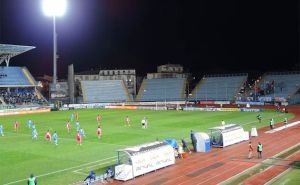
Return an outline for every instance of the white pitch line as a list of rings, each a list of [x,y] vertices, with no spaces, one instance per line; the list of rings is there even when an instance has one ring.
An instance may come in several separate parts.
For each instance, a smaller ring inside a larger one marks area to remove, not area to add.
[[[58,173],[71,170],[77,168],[82,167],[87,165],[92,164],[103,161],[111,159],[116,158],[116,156],[112,157],[110,157],[103,159],[87,163],[72,167],[59,170],[47,173],[40,175],[35,176],[38,177],[42,177]],[[26,179],[23,179],[7,183],[3,184],[6,185],[14,184],[16,183],[28,180],[28,178],[24,178]]]
[[[73,173],[75,173],[86,176],[89,175],[89,174],[77,171],[73,171]]]
[[[100,166],[104,164],[110,163],[115,161],[117,160],[112,160],[98,164],[94,164],[96,165],[89,166],[82,168],[78,169],[72,172],[77,172],[82,170],[85,169],[90,169],[96,166]]]
[[[283,130],[290,127],[294,126],[300,123],[300,121],[295,121],[297,122],[293,122],[283,126],[279,127],[276,128],[265,132],[266,133],[272,133],[277,132],[281,130]]]

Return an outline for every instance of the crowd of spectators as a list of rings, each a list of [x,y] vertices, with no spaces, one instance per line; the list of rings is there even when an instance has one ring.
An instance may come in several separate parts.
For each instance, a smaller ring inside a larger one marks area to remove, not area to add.
[[[17,88],[15,89],[9,89],[11,90],[5,89],[0,89],[0,97],[2,97],[5,102],[5,103],[13,105],[32,104],[41,104],[45,102],[45,100],[37,96],[34,89],[32,88]]]
[[[260,99],[260,97],[265,96],[272,95],[275,93],[275,89],[277,89],[276,91],[280,92],[284,92],[283,91],[285,87],[285,83],[283,82],[279,82],[275,84],[275,83],[274,79],[273,81],[265,81],[262,83],[257,83],[251,84],[247,82],[246,82],[242,85],[241,90],[238,97],[237,96],[236,100],[241,101],[256,101]],[[250,94],[246,94],[247,90],[249,93]]]

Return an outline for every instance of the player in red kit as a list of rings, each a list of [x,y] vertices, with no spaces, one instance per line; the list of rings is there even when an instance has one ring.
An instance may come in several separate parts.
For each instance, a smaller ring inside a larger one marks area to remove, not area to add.
[[[101,137],[102,131],[99,125],[97,131],[98,139],[102,138]]]
[[[99,125],[100,127],[101,117],[98,113],[97,118],[98,127]]]
[[[19,122],[17,121],[15,121],[14,126],[15,131],[17,132],[19,127]]]
[[[83,140],[81,140],[81,136],[79,132],[79,130],[76,135],[77,142],[80,146],[81,145],[81,141]]]
[[[46,132],[46,133],[45,137],[46,141],[51,141],[51,134],[49,130]]]
[[[71,126],[69,120],[66,125],[67,132],[70,133]]]

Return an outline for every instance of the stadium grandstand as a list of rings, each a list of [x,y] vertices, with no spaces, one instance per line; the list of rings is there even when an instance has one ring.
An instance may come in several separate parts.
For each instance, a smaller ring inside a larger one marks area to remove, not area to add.
[[[34,78],[26,67],[9,66],[11,58],[20,54],[26,52],[35,48],[36,47],[30,46],[24,46],[14,45],[0,44],[0,65],[4,62],[6,63],[6,66],[0,66],[0,101],[3,106],[18,106],[27,105],[25,106],[34,105],[39,105],[47,103],[46,99],[42,96],[38,89],[39,85],[37,81]]]
[[[187,82],[186,78],[162,78],[158,79],[144,79],[141,86],[136,100],[139,101],[180,101],[185,100],[185,87]]]
[[[143,81],[140,87],[139,92],[136,98],[136,101],[144,101],[142,102],[149,101],[181,101],[185,100],[186,94],[186,88],[188,84],[187,78],[189,74],[183,72],[183,66],[176,64],[166,64],[157,67],[157,73],[148,73],[146,78]]]
[[[299,93],[300,83],[300,72],[295,71],[297,72],[272,72],[266,73],[261,77],[258,79],[256,79],[249,92],[244,93],[247,97],[246,99],[253,101],[266,102],[284,102],[291,101],[291,103],[296,101]]]
[[[212,75],[205,75],[196,86],[193,90],[189,99],[195,101],[220,100],[233,101],[238,93],[239,93],[244,84],[247,80],[248,75],[244,73],[242,74],[234,74]]]
[[[122,80],[91,80],[89,81],[81,81],[81,86],[83,98],[83,102],[86,103],[111,102],[121,102],[132,101],[132,96],[131,98],[124,83]]]

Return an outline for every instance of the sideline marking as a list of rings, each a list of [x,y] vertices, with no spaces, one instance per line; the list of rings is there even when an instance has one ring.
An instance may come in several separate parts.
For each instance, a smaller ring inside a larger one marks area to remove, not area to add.
[[[102,166],[104,164],[110,163],[116,161],[116,159],[114,160],[112,160],[98,164],[90,166],[89,166],[75,170],[72,172],[77,173],[86,174],[84,173],[79,171],[82,171],[84,169],[90,169],[96,166]]]
[[[295,121],[297,122],[293,122],[286,125],[282,126],[276,128],[265,132],[266,133],[273,133],[277,132],[281,130],[283,130],[290,127],[294,126],[300,123],[300,121]]]
[[[81,167],[91,164],[97,163],[98,162],[105,161],[110,159],[117,158],[115,155],[114,157],[110,157],[96,161],[90,162],[76,166],[63,169],[47,173],[40,175],[35,176],[38,177],[42,177],[58,173],[70,170]],[[23,179],[7,183],[3,184],[6,185],[14,184],[16,183],[28,180],[28,178],[24,179]]]

